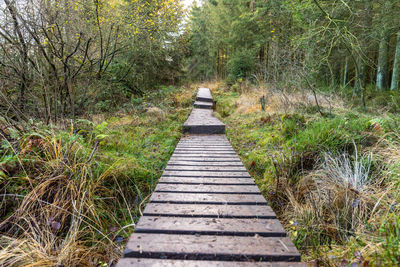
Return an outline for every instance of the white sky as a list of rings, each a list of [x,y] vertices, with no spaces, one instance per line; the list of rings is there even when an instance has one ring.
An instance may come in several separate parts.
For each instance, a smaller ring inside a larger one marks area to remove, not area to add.
[[[183,4],[184,4],[185,8],[187,8],[192,4],[194,0],[182,0]],[[198,0],[197,2],[199,2]]]

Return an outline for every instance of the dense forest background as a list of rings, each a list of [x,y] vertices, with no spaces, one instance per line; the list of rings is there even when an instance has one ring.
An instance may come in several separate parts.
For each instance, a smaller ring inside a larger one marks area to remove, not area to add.
[[[400,44],[399,19],[400,6],[398,1],[361,1],[247,1],[211,0],[194,7],[191,13],[189,43],[190,54],[187,69],[189,77],[197,79],[209,79],[215,77],[227,79],[228,83],[233,84],[244,79],[295,88],[324,87],[338,88],[353,87],[353,94],[358,96],[364,106],[367,87],[369,91],[399,90]]]
[[[227,136],[302,255],[302,260],[317,266],[395,266],[400,265],[400,92],[400,1],[393,0],[201,0],[186,9],[180,0],[0,0],[0,266],[113,266],[122,254],[124,246],[180,137],[183,123],[189,114],[197,87],[210,87],[217,104],[215,115],[227,124]]]

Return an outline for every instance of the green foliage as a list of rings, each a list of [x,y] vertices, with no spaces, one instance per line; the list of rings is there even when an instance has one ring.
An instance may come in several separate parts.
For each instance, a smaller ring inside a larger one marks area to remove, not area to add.
[[[380,234],[384,238],[383,245],[384,250],[382,255],[378,256],[384,265],[391,266],[395,266],[400,264],[400,216],[398,215],[390,214],[379,230]],[[392,209],[399,209],[397,208],[392,206]]]
[[[252,50],[240,49],[233,54],[231,58],[228,62],[228,81],[235,80],[239,78],[246,78],[255,68],[254,56]]]

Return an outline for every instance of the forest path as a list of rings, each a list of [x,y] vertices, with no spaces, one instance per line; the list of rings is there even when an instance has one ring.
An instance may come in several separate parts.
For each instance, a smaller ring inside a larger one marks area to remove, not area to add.
[[[212,115],[213,100],[208,88],[200,88],[198,92],[195,107],[184,125],[184,132],[189,134],[184,136],[178,144],[135,229],[135,233],[131,235],[125,250],[124,258],[120,260],[117,266],[280,266],[306,266],[300,260],[300,255],[271,208],[267,204],[254,181],[241,162],[225,135],[225,125]]]

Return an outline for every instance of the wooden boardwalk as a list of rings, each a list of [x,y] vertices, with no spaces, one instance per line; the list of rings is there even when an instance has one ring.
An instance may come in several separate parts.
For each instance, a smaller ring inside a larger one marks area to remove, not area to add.
[[[195,134],[186,135],[181,139],[147,205],[125,249],[124,258],[119,261],[118,267],[129,266],[306,266],[300,262],[300,255],[291,240],[286,237],[286,233],[275,214],[269,206],[251,177],[243,165],[224,134],[225,125],[212,115],[211,105],[197,105],[185,125],[184,131]],[[195,102],[212,103],[211,93],[208,89],[200,88]],[[194,113],[202,113],[202,108],[210,115],[193,116]]]

